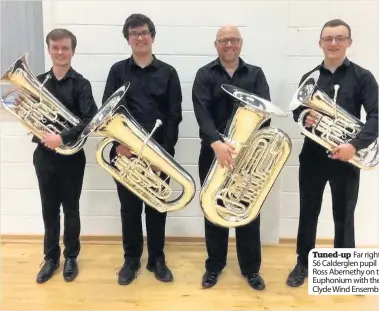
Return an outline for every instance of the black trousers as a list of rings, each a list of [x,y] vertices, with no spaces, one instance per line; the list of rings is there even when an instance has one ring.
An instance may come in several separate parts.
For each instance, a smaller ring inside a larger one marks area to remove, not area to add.
[[[260,215],[254,221],[244,226],[236,228],[236,242],[237,256],[241,272],[242,273],[255,273],[259,272],[261,264],[261,252],[260,229]],[[205,263],[205,267],[207,271],[221,272],[226,265],[227,257],[229,230],[228,228],[221,227],[214,224],[204,218],[205,224],[205,231],[206,245],[208,256]],[[210,146],[203,145],[200,150],[199,163],[199,174],[201,186],[203,184],[215,156],[213,150]]]
[[[360,175],[360,170],[351,164],[338,160],[334,160],[327,157],[326,150],[320,146],[306,138],[304,142],[303,148],[299,156],[300,165],[299,172],[300,208],[300,216],[297,240],[297,247],[298,261],[305,265],[308,265],[308,253],[315,247],[318,219],[321,209],[325,186],[328,181],[331,189],[333,215],[335,232],[334,243],[334,248],[355,248],[354,213],[358,198]]]
[[[143,232],[141,215],[144,202],[116,180],[115,181],[119,199],[121,206],[122,240],[125,260],[140,260],[143,253]],[[155,209],[146,204],[145,205],[145,209],[147,238],[148,258],[149,263],[153,263],[159,259],[165,260],[164,250],[165,240],[165,229],[167,213],[160,213]],[[112,147],[110,154],[110,158],[114,158],[116,155],[115,147]]]
[[[68,156],[60,155],[38,144],[33,155],[33,161],[38,181],[39,188],[42,207],[42,212],[44,224],[44,260],[50,259],[59,260],[61,253],[59,242],[60,234],[60,207],[62,203],[64,218],[64,232],[63,234],[64,250],[63,254],[65,258],[77,258],[80,251],[80,234],[81,226],[79,210],[79,203],[81,194],[86,161],[85,154],[83,150],[74,155]]]

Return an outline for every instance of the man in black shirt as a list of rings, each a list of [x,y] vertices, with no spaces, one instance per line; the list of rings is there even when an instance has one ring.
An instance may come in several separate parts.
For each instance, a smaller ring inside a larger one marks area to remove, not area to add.
[[[76,116],[82,120],[80,124],[68,130],[62,131],[60,135],[48,132],[41,142],[35,135],[31,141],[38,143],[33,156],[33,161],[38,181],[42,206],[42,211],[45,229],[44,244],[45,263],[38,274],[37,283],[43,283],[50,279],[58,267],[61,253],[59,242],[60,234],[60,207],[62,203],[64,215],[64,231],[63,240],[65,247],[63,254],[65,258],[63,273],[65,281],[73,281],[78,274],[77,257],[80,251],[80,233],[81,225],[80,220],[79,205],[86,162],[85,154],[83,149],[73,155],[60,155],[53,150],[59,146],[76,141],[82,131],[98,110],[93,97],[90,82],[71,67],[71,61],[74,54],[77,42],[75,35],[65,29],[54,29],[46,36],[46,42],[53,65],[51,70],[37,77],[41,83],[47,81],[43,86],[50,92],[69,110]]]
[[[233,99],[220,88],[223,83],[231,84],[256,94],[266,100],[270,100],[269,87],[264,74],[261,68],[244,62],[239,56],[242,46],[242,40],[239,30],[233,26],[223,26],[218,32],[214,43],[219,57],[198,70],[193,86],[192,95],[194,110],[200,129],[201,147],[199,159],[199,175],[202,186],[215,156],[222,167],[233,165],[232,153],[234,149],[219,136],[224,133],[228,120],[233,117]],[[261,262],[260,223],[260,216],[248,225],[236,228],[237,252],[241,272],[247,278],[249,285],[255,289],[260,290],[265,289],[265,284],[259,273]],[[212,223],[205,218],[205,231],[208,256],[205,265],[206,271],[202,280],[203,287],[208,288],[216,285],[218,276],[226,265],[229,230]],[[269,125],[269,120],[263,126]]]
[[[302,285],[308,273],[308,254],[315,246],[318,219],[322,204],[323,194],[327,182],[329,181],[332,197],[333,216],[335,228],[334,248],[355,248],[354,213],[358,196],[360,176],[360,169],[347,162],[360,150],[369,146],[378,137],[378,85],[371,72],[350,61],[346,56],[346,50],[352,43],[350,26],[341,20],[332,20],[325,24],[321,32],[319,44],[324,53],[324,62],[302,77],[300,84],[314,71],[319,70],[320,74],[317,86],[328,95],[331,99],[336,98],[336,103],[352,115],[360,119],[361,108],[364,107],[367,116],[365,124],[360,133],[348,143],[341,144],[334,149],[330,158],[323,147],[306,136],[299,158],[300,216],[297,241],[297,263],[287,279],[287,284],[294,287]],[[317,113],[313,111],[306,117],[305,124],[308,129],[315,123]],[[297,122],[300,114],[305,108],[299,107],[293,111],[293,118]],[[339,85],[339,91],[335,93],[334,85]]]
[[[173,157],[175,153],[175,146],[178,140],[179,125],[182,119],[182,95],[180,82],[177,72],[172,66],[157,59],[152,53],[152,46],[156,33],[155,26],[149,18],[141,14],[133,14],[126,19],[123,29],[123,34],[132,49],[132,57],[115,63],[111,68],[106,83],[103,99],[103,104],[112,93],[126,82],[130,81],[130,86],[122,102],[140,125],[150,132],[153,128],[157,119],[162,121],[162,126],[154,133],[153,138]],[[141,218],[143,203],[140,199],[115,179],[121,207],[122,232],[124,255],[124,263],[118,275],[118,284],[123,285],[130,284],[135,278],[137,272],[140,268],[140,260],[143,250],[143,236]],[[156,279],[165,282],[170,282],[174,279],[172,273],[166,265],[164,252],[166,213],[161,213],[152,207],[145,204],[148,256],[147,269],[155,274]],[[118,154],[130,157],[131,153],[128,147],[115,143],[110,152],[110,157],[113,158]]]

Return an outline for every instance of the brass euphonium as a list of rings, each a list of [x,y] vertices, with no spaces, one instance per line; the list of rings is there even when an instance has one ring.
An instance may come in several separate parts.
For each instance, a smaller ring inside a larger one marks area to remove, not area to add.
[[[45,80],[41,84],[33,74],[30,69],[27,62],[27,54],[24,54],[13,63],[0,79],[0,83],[9,84],[13,86],[0,97],[1,105],[14,116],[33,134],[41,140],[46,132],[58,134],[79,124],[81,120],[70,112],[66,107],[47,90],[43,87],[50,77],[48,74]],[[63,144],[55,149],[56,152],[63,155],[71,155],[81,150],[86,140],[79,140],[66,145]],[[14,98],[18,98],[18,103],[10,106],[8,97],[14,93],[18,94]]]
[[[291,152],[292,146],[290,138],[282,131],[271,126],[260,128],[262,124],[268,120],[272,114],[279,116],[287,116],[284,112],[270,102],[253,94],[232,85],[221,85],[222,89],[234,98],[235,112],[227,127],[223,136],[224,141],[234,146],[236,154],[232,156],[236,165],[230,169],[226,167],[222,168],[215,157],[200,193],[200,201],[205,217],[213,223],[222,227],[232,228],[248,224],[258,216],[265,200],[287,160]]]
[[[194,196],[196,189],[194,180],[189,173],[176,162],[173,157],[164,150],[152,137],[157,128],[161,125],[161,121],[157,120],[156,125],[150,133],[147,133],[128,111],[127,107],[121,105],[121,102],[131,83],[127,82],[110,96],[82,133],[82,139],[94,133],[104,137],[98,145],[96,149],[96,158],[98,163],[102,167],[116,180],[132,192],[147,204],[154,208],[160,212],[169,212],[176,211],[183,208],[190,203]],[[115,141],[129,148],[133,156],[130,158],[120,155],[116,156],[112,166],[104,157],[104,151],[107,146]],[[167,179],[177,182],[181,186],[182,190],[181,194],[175,199],[169,200],[174,192]],[[159,174],[163,174],[168,178],[162,179]],[[123,113],[119,112],[119,109],[124,109]]]
[[[324,92],[316,87],[320,75],[320,71],[313,71],[303,82],[296,91],[293,97],[289,108],[293,111],[300,107],[306,107],[300,114],[297,122],[300,127],[303,134],[322,146],[330,153],[333,148],[341,144],[347,143],[358,135],[364,125],[360,120],[337,104],[337,97],[339,86],[335,85],[335,92],[333,100]],[[371,144],[366,148],[359,150],[353,158],[347,162],[359,168],[367,170],[375,167],[379,161],[379,153],[378,138]],[[312,110],[316,111],[319,115],[316,121],[311,128],[305,128],[305,122],[306,116]]]

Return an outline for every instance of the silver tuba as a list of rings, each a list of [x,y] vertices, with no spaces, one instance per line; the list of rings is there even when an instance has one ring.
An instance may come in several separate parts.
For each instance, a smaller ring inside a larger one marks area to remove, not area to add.
[[[13,86],[0,97],[0,103],[6,110],[14,116],[33,134],[41,140],[46,132],[58,134],[79,124],[81,120],[70,112],[66,107],[47,90],[43,86],[48,81],[49,75],[41,84],[33,74],[30,69],[27,62],[27,54],[24,54],[13,63],[0,79],[0,83],[9,84]],[[85,143],[83,139],[70,144],[64,145],[63,144],[55,149],[56,152],[63,155],[71,155],[77,153]],[[13,93],[18,94],[13,97],[19,97],[19,103],[15,105],[11,105],[8,97]]]
[[[316,87],[320,75],[320,71],[315,71],[307,77],[296,91],[288,108],[293,111],[301,106],[306,108],[300,114],[297,122],[300,127],[303,134],[322,146],[329,152],[336,146],[342,144],[347,143],[354,138],[361,130],[364,124],[357,118],[338,105],[336,101],[339,85],[335,86],[335,94],[333,99]],[[379,153],[378,138],[371,145],[366,148],[359,150],[353,158],[348,162],[361,169],[372,169],[379,163]],[[307,115],[311,110],[316,111],[319,115],[316,121],[310,129],[305,127],[305,119]]]
[[[125,106],[120,105],[131,83],[127,82],[110,96],[81,134],[81,139],[85,139],[92,133],[97,134],[103,137],[96,149],[96,157],[98,164],[102,167],[116,180],[146,203],[160,212],[172,212],[183,208],[189,204],[195,195],[196,189],[194,180],[189,173],[176,162],[173,157],[162,148],[152,137],[157,128],[163,123],[159,119],[151,132],[147,133],[133,117]],[[129,148],[132,154],[131,158],[119,154],[113,161],[113,165],[104,158],[104,149],[113,142],[117,142]],[[168,179],[178,183],[181,187],[180,195],[176,198],[172,198],[174,191],[170,185]],[[163,179],[160,174],[168,177]],[[125,109],[122,114],[119,109]]]
[[[253,94],[232,85],[221,85],[223,90],[234,98],[235,112],[226,129],[223,139],[235,147],[236,154],[234,155],[235,167],[231,169],[226,167],[222,168],[215,158],[202,187],[200,194],[200,201],[205,217],[216,225],[229,228],[246,225],[255,219],[259,214],[265,200],[287,160],[291,152],[292,146],[290,138],[282,131],[273,127],[265,127],[260,129],[261,125],[269,119],[272,114],[279,116],[287,116],[284,112],[270,102]]]

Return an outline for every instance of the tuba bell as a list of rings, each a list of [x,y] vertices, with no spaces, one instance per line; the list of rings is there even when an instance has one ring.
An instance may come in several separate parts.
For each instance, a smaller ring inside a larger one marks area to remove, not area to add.
[[[70,112],[66,107],[47,90],[43,87],[50,77],[48,74],[42,84],[38,80],[31,71],[28,65],[27,58],[28,54],[24,54],[13,63],[0,79],[0,83],[9,84],[13,86],[0,97],[0,103],[6,110],[14,116],[33,134],[41,140],[46,132],[58,134],[79,124],[81,120]],[[55,149],[56,152],[63,155],[71,155],[76,153],[85,145],[85,140],[79,140],[66,145],[63,144]],[[11,100],[8,97],[12,94],[18,94],[13,97],[18,97],[19,101],[17,105],[10,105]]]
[[[221,168],[216,157],[214,160],[200,192],[200,200],[204,215],[211,222],[222,227],[232,228],[248,224],[258,216],[265,200],[288,158],[291,152],[292,146],[290,138],[282,131],[273,127],[265,127],[260,130],[260,126],[268,120],[272,114],[280,116],[287,116],[284,112],[267,100],[232,85],[221,85],[223,90],[234,98],[235,111],[226,128],[225,133],[222,137],[224,141],[233,145],[237,154],[233,155],[236,166],[230,169],[226,167]]]
[[[131,83],[127,82],[109,97],[81,134],[81,140],[93,133],[104,137],[96,147],[96,157],[98,164],[102,167],[116,180],[146,203],[160,212],[171,212],[184,208],[194,197],[196,189],[194,180],[189,173],[180,166],[169,153],[168,153],[154,140],[153,135],[162,122],[158,119],[153,130],[149,133],[135,120],[126,107],[120,104]],[[113,165],[104,158],[104,149],[113,142],[117,142],[129,148],[133,156],[130,158],[120,155],[113,159]],[[174,190],[169,184],[169,179],[178,183],[183,190],[178,197],[171,200]],[[168,178],[162,179],[159,174],[163,174]],[[120,113],[118,109],[124,109],[125,113]]]
[[[358,135],[364,124],[357,118],[338,105],[336,100],[338,92],[339,86],[335,85],[335,92],[333,100],[324,92],[317,88],[317,82],[320,75],[320,71],[315,71],[307,77],[295,92],[289,107],[292,111],[300,107],[304,108],[300,114],[297,122],[300,127],[303,134],[320,145],[327,149],[328,154],[333,148],[341,144],[347,143]],[[358,168],[368,170],[373,168],[379,163],[379,154],[378,139],[377,139],[366,148],[359,150],[353,158],[347,161]],[[319,115],[316,121],[309,130],[305,126],[305,119],[307,115],[311,110],[316,111]]]

